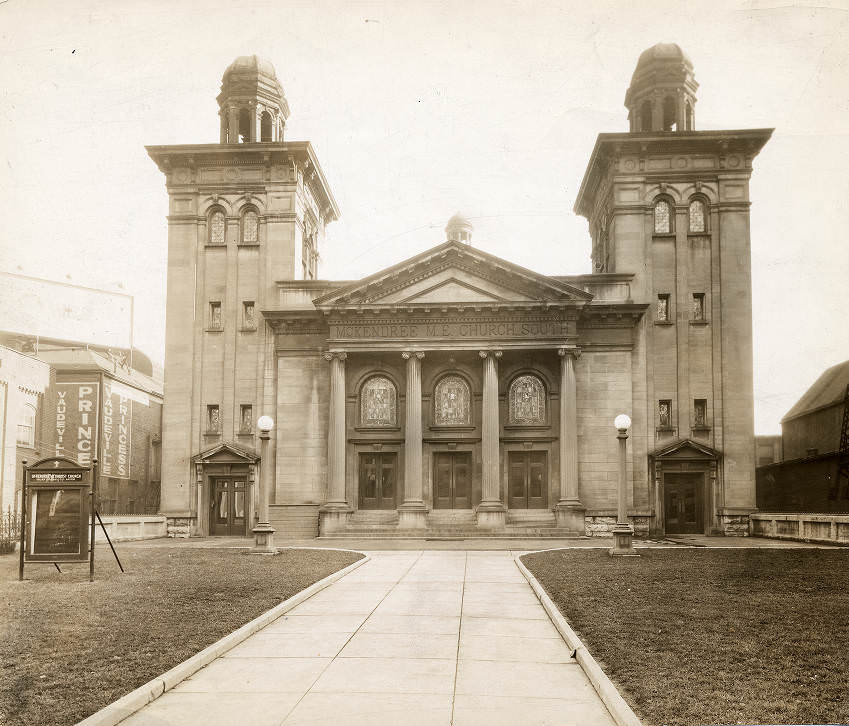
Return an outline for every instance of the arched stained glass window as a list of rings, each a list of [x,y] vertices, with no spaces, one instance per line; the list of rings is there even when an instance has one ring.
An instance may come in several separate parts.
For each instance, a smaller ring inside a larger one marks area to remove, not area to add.
[[[214,245],[225,245],[225,216],[222,210],[216,209],[211,214],[209,220],[209,244]]]
[[[258,241],[258,215],[256,211],[252,210],[249,210],[244,213],[242,221],[242,244],[256,244]]]
[[[456,375],[448,375],[439,380],[435,388],[434,395],[435,408],[434,418],[436,425],[467,425],[471,423],[470,389],[468,385],[464,379]]]
[[[509,392],[509,419],[511,424],[544,424],[546,415],[545,389],[540,379],[533,375],[520,375],[512,382]]]
[[[672,232],[671,223],[670,204],[665,200],[661,199],[656,202],[654,208],[654,232],[657,234],[667,234]]]
[[[384,376],[373,376],[366,381],[361,388],[360,397],[361,425],[366,426],[397,426],[397,396],[395,387],[391,380]]]
[[[693,199],[689,205],[689,231],[697,233],[706,231],[706,225],[705,206],[704,202],[698,199]]]

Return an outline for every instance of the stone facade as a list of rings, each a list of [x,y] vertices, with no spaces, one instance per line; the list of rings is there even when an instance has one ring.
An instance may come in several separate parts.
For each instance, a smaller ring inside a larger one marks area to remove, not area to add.
[[[641,55],[631,94],[632,133],[599,135],[574,209],[590,221],[593,275],[539,275],[471,246],[472,223],[456,215],[446,230],[447,242],[356,282],[319,280],[316,255],[326,227],[339,212],[310,145],[281,138],[288,108],[270,64],[251,56],[236,60],[222,83],[222,144],[147,148],[166,178],[169,195],[169,258],[162,510],[175,525],[197,534],[247,534],[255,520],[254,467],[269,466],[274,474],[270,502],[279,537],[451,530],[503,535],[545,530],[552,534],[594,535],[609,530],[616,510],[619,468],[614,416],[627,411],[633,422],[627,446],[628,511],[637,533],[738,531],[755,505],[748,182],[752,161],[771,131],[695,132],[693,67],[676,46]],[[233,66],[242,80],[254,71],[264,107],[275,110],[271,139],[262,142],[256,125],[236,134],[237,103],[231,90]],[[674,64],[682,88],[648,88],[646,65]],[[254,421],[263,413],[277,421],[265,461],[260,461]],[[670,114],[665,93],[687,105]],[[645,128],[633,119],[647,109],[652,122]],[[649,108],[654,97],[665,104],[659,116]]]

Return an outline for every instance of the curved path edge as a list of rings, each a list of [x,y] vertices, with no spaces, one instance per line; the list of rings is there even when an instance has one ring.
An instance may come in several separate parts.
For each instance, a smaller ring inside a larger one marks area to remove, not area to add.
[[[285,600],[164,673],[151,680],[79,722],[76,726],[114,726],[158,698],[181,682],[290,610],[367,562],[371,559],[370,555],[354,550],[341,550],[363,555],[361,559],[331,574]]]
[[[552,622],[569,648],[575,651],[575,659],[582,668],[618,726],[644,726],[640,720],[602,669],[538,581],[520,559],[524,554],[515,556],[515,563],[534,591]]]

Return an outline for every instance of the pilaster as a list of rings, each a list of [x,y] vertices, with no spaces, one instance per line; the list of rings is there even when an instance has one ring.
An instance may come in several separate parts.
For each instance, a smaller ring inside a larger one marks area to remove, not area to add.
[[[506,522],[506,510],[500,495],[499,436],[500,425],[499,414],[497,361],[502,355],[502,351],[478,351],[483,361],[483,391],[481,428],[482,432],[482,500],[477,509],[477,518],[478,526],[488,528],[503,527]]]
[[[585,532],[585,510],[580,499],[580,490],[578,470],[577,405],[576,379],[574,366],[576,357],[580,355],[580,349],[563,347],[557,350],[560,357],[560,433],[559,444],[560,472],[560,493],[559,500],[555,507],[556,525],[581,535]]]
[[[401,356],[406,360],[406,394],[404,502],[399,508],[399,529],[422,529],[426,527],[426,510],[422,494],[422,422],[421,399],[421,363],[425,353],[404,351]]]
[[[330,362],[330,404],[328,430],[328,478],[326,503],[321,508],[320,529],[322,536],[345,528],[351,509],[346,499],[345,490],[345,455],[346,451],[345,408],[345,361],[348,355],[344,352],[329,352],[324,354],[324,358]]]

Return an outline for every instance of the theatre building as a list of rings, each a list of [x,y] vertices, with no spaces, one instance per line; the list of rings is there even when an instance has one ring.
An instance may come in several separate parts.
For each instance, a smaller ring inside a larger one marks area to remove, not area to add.
[[[772,130],[695,131],[696,84],[691,63],[676,45],[660,44],[641,54],[626,95],[630,131],[598,135],[574,209],[589,221],[593,274],[539,274],[487,253],[468,220],[455,215],[430,250],[359,280],[322,280],[317,264],[326,226],[340,214],[311,144],[283,138],[290,109],[272,65],[254,56],[239,57],[225,72],[219,97],[220,144],[147,147],[167,181],[169,227],[162,507],[172,534],[246,535],[256,523],[255,486],[263,466],[272,470],[271,519],[277,538],[373,534],[576,535],[605,533],[615,520],[618,474],[615,415],[625,412],[633,419],[627,446],[628,512],[638,534],[744,532],[755,504],[752,369],[752,329],[748,183],[754,159]],[[267,413],[275,422],[265,460],[261,456],[256,420]]]

